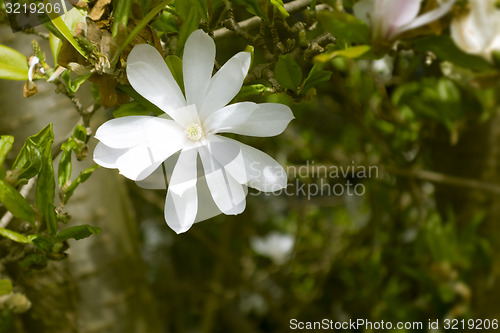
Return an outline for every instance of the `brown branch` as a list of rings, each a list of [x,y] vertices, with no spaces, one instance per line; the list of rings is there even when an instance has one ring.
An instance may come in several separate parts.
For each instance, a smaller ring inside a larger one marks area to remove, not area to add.
[[[296,0],[283,5],[288,13],[293,13],[304,9],[308,7],[313,0]],[[249,30],[258,27],[261,21],[261,17],[253,17],[246,20],[242,21],[238,23],[239,27],[243,30]],[[233,36],[236,33],[226,28],[222,28],[214,31],[214,38],[217,39]],[[315,10],[323,10],[330,7],[326,5],[318,5]]]
[[[492,193],[500,196],[500,186],[482,181],[479,181],[474,179],[452,176],[432,171],[416,169],[402,169],[389,167],[385,167],[385,170],[390,173],[395,175],[429,181],[435,183],[471,189],[472,190],[479,190]]]

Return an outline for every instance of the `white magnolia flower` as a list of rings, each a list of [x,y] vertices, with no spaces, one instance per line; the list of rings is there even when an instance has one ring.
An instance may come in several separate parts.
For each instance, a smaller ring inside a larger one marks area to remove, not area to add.
[[[255,237],[251,239],[251,246],[255,252],[263,256],[268,257],[275,263],[279,265],[284,263],[289,257],[292,251],[295,242],[295,238],[292,235],[273,232],[263,237]]]
[[[437,8],[419,16],[420,9],[422,0],[361,0],[354,5],[354,12],[355,16],[361,19],[371,26],[374,39],[395,40],[403,33],[407,31],[427,24],[438,19],[447,13],[456,0],[449,0],[442,4]]]
[[[491,61],[493,51],[500,51],[500,9],[497,4],[498,0],[470,0],[470,11],[466,14],[454,18],[451,25],[451,31],[452,37],[456,44],[463,50],[468,53],[479,55]]]
[[[227,105],[239,91],[250,66],[251,54],[246,52],[237,53],[212,77],[215,55],[215,43],[205,32],[198,30],[191,34],[185,45],[183,61],[184,96],[164,60],[155,48],[146,44],[136,45],[128,57],[127,66],[127,78],[135,90],[166,113],[161,116],[131,116],[111,120],[103,124],[97,131],[95,137],[100,140],[94,152],[94,160],[103,167],[116,168],[127,178],[137,181],[139,185],[150,188],[162,188],[166,176],[169,181],[165,209],[165,218],[168,225],[178,233],[187,231],[194,222],[198,222],[219,214],[239,214],[245,209],[246,185],[267,192],[283,189],[286,185],[286,172],[276,161],[263,152],[218,134],[224,132],[255,136],[272,136],[281,134],[293,118],[290,108],[282,104],[270,103],[259,104],[244,102]]]

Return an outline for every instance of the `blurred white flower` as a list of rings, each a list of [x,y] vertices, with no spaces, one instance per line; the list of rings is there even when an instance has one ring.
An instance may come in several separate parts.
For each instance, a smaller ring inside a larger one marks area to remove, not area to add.
[[[103,124],[97,131],[95,137],[100,140],[94,152],[94,161],[104,167],[118,169],[122,175],[148,188],[165,188],[164,177],[169,179],[165,208],[165,218],[168,225],[177,233],[186,231],[195,223],[219,214],[239,214],[244,210],[246,201],[246,185],[267,192],[283,189],[286,185],[286,172],[276,161],[263,152],[218,134],[225,132],[256,136],[272,136],[281,134],[293,118],[290,108],[281,104],[271,103],[257,104],[250,102],[237,103],[226,106],[237,94],[249,69],[251,57],[250,53],[240,52],[234,56],[212,77],[215,55],[215,43],[205,32],[198,30],[191,34],[185,45],[183,61],[184,96],[164,60],[155,48],[146,44],[136,45],[128,57],[127,66],[128,80],[135,90],[166,113],[158,117],[148,116],[131,116],[111,120]],[[198,158],[203,166],[198,168]]]
[[[354,5],[354,15],[372,27],[372,35],[375,40],[382,39],[390,41],[396,39],[403,33],[407,31],[427,24],[438,19],[447,13],[456,0],[449,0],[442,4],[437,8],[419,16],[420,9],[422,0],[361,0]]]
[[[292,251],[295,241],[294,236],[287,234],[283,234],[275,232],[272,232],[267,235],[263,237],[253,237],[251,240],[251,246],[255,252],[261,255],[269,258],[276,264],[283,264],[289,257]]]
[[[492,55],[493,51],[500,51],[500,11],[497,0],[470,0],[470,11],[466,14],[455,17],[451,24],[451,31],[452,37],[456,44],[463,50],[468,53],[479,55],[490,61],[492,60]]]

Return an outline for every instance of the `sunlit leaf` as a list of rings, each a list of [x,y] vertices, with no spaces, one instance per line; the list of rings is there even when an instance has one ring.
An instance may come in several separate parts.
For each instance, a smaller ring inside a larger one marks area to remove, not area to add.
[[[28,244],[32,242],[25,236],[16,232],[4,228],[0,228],[0,236],[10,239],[13,241],[20,243]]]
[[[12,292],[13,288],[12,283],[10,280],[6,279],[1,279],[0,282],[0,296],[8,294]]]
[[[31,206],[21,194],[13,187],[3,180],[0,180],[0,202],[11,212],[13,216],[19,219],[34,223],[35,219]]]
[[[55,241],[60,242],[65,241],[69,239],[73,239],[78,240],[86,238],[92,235],[99,235],[101,231],[101,228],[95,227],[88,225],[78,225],[61,230],[55,237]]]
[[[0,44],[0,79],[17,80],[23,81],[28,79],[28,69],[29,69],[26,58],[24,55],[13,49],[6,46]]]
[[[76,189],[80,184],[85,182],[92,174],[93,172],[99,168],[99,167],[100,166],[96,165],[94,166],[89,168],[81,172],[79,176],[73,181],[71,183],[68,187],[65,193],[64,199],[64,203],[67,203]]]

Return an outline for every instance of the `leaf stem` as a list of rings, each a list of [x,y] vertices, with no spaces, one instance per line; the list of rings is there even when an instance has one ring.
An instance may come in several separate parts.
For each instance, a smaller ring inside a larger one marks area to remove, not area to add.
[[[162,10],[173,0],[167,0],[162,2],[151,10],[139,23],[132,31],[114,56],[111,62],[111,66],[113,69],[118,61],[121,54],[124,50],[142,29]]]

